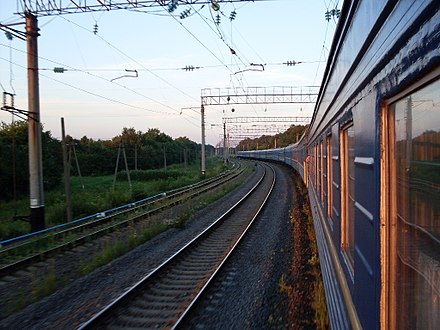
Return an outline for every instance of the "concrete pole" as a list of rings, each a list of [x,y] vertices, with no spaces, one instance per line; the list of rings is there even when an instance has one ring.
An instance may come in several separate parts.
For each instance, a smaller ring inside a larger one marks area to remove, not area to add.
[[[61,120],[62,140],[63,163],[64,171],[64,180],[66,203],[66,210],[67,220],[68,222],[72,221],[73,216],[72,215],[72,200],[71,196],[70,175],[70,163],[68,163],[67,149],[65,133],[65,128],[64,119],[62,116]]]
[[[227,163],[227,145],[226,128],[226,122],[224,122],[223,125],[223,151],[224,163]]]
[[[201,108],[201,173],[204,177],[206,171],[205,154],[205,119],[204,106],[202,101]]]
[[[30,215],[31,231],[33,232],[41,230],[45,228],[43,177],[41,138],[40,114],[39,93],[38,58],[37,38],[38,34],[37,18],[27,11],[26,16],[27,53],[28,61],[28,109],[29,113],[28,126],[29,148],[29,163],[30,185]]]

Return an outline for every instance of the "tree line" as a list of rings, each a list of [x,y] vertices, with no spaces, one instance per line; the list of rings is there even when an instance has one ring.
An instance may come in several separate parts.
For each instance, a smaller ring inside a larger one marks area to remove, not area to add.
[[[297,142],[301,137],[305,131],[308,125],[291,125],[285,132],[279,133],[275,135],[263,135],[260,137],[251,139],[251,138],[244,139],[238,144],[237,149],[240,150],[260,150],[272,148],[281,148]]]
[[[185,137],[173,138],[154,128],[145,132],[137,131],[133,128],[123,128],[121,133],[110,140],[95,140],[84,135],[81,139],[76,139],[70,136],[66,136],[66,143],[70,151],[72,175],[78,174],[76,168],[74,156],[76,154],[81,174],[85,176],[96,176],[109,175],[114,173],[119,153],[119,169],[123,170],[125,161],[123,157],[124,151],[129,170],[142,170],[162,168],[173,164],[182,163],[191,164],[199,161],[201,145]],[[0,155],[1,159],[0,166],[0,200],[8,200],[28,195],[29,185],[28,140],[28,126],[26,121],[17,121],[9,124],[2,122],[0,126]],[[62,148],[61,141],[53,137],[50,131],[45,131],[42,127],[42,148],[44,189],[49,190],[59,186],[63,173]],[[212,153],[213,147],[207,145],[206,150],[207,154]]]

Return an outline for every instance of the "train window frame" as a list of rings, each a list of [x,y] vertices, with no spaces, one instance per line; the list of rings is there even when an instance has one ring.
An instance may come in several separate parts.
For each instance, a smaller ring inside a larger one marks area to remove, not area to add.
[[[325,176],[324,157],[324,140],[321,140],[320,143],[319,147],[320,149],[320,153],[321,157],[320,158],[321,184],[321,192],[320,196],[321,198],[321,202],[324,203],[325,187]]]
[[[349,155],[348,138],[347,136],[349,129],[353,129],[353,135],[354,133],[354,124],[352,120],[351,121],[343,125],[340,130],[340,149],[341,183],[341,234],[340,245],[342,253],[347,265],[352,282],[354,278],[355,238],[354,233],[355,219],[350,219],[349,215],[351,211],[349,199],[350,199],[349,180]],[[355,172],[351,174],[355,177]],[[355,193],[353,190],[353,196]],[[354,208],[354,204],[351,207]]]
[[[426,76],[396,95],[386,100],[382,103],[380,120],[381,130],[380,148],[381,160],[380,166],[381,172],[380,176],[381,180],[380,217],[381,230],[380,235],[381,267],[381,294],[380,301],[381,311],[380,316],[381,328],[396,329],[398,321],[396,316],[399,304],[397,296],[399,293],[395,286],[398,277],[397,272],[397,246],[399,241],[397,217],[398,212],[397,197],[397,177],[396,140],[395,136],[396,132],[396,123],[395,113],[391,107],[398,102],[432,84],[440,82],[440,67]]]
[[[318,139],[316,146],[317,152],[316,165],[317,171],[316,176],[317,174],[317,190],[319,197],[320,197],[322,189],[321,174],[321,167],[320,169],[321,160],[320,143]],[[318,203],[320,200],[321,199],[318,199]]]
[[[332,135],[328,135],[326,139],[327,159],[327,212],[328,216],[331,221],[333,221],[333,167],[332,160],[333,162],[332,143]]]

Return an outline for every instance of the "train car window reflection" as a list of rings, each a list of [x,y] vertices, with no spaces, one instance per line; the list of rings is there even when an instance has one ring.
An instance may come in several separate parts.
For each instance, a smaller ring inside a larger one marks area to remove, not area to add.
[[[355,177],[354,160],[355,156],[354,152],[355,148],[354,133],[354,128],[353,124],[350,124],[343,128],[341,134],[341,188],[342,193],[341,198],[342,215],[341,220],[341,246],[349,265],[351,271],[353,272],[354,265],[355,225]]]
[[[389,140],[394,141],[394,172],[395,212],[392,216],[396,224],[395,243],[391,257],[391,264],[395,265],[392,271],[393,291],[395,295],[394,299],[396,308],[394,318],[395,328],[400,329],[404,328],[435,329],[440,323],[440,92],[440,80],[392,104],[390,108],[390,120],[395,120],[391,125],[395,127],[394,136]]]

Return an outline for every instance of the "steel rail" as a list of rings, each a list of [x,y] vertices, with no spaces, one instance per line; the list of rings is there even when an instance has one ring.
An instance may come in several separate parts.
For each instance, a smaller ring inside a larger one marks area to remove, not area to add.
[[[98,229],[75,238],[67,242],[62,242],[56,246],[3,266],[0,269],[0,276],[5,276],[25,267],[61,252],[73,248],[98,237],[100,237],[124,227],[128,226],[129,223],[136,223],[149,216],[156,214],[161,211],[182,203],[185,199],[195,197],[215,188],[233,179],[241,174],[245,170],[238,168],[202,184],[195,185],[182,191],[171,194],[143,206],[145,207],[174,198],[176,199],[158,207],[137,215]],[[80,230],[89,230],[104,225],[113,220],[114,217],[133,212],[133,210],[125,210],[105,218],[97,219],[93,221],[55,233],[50,236],[43,236],[40,240],[46,240],[48,239],[61,240],[69,235],[73,235]],[[40,241],[38,240],[33,240],[24,244],[0,251],[0,255],[4,254],[23,247],[28,244],[36,244]]]
[[[229,170],[213,178],[203,180],[199,182],[151,196],[138,201],[119,206],[115,208],[96,213],[70,222],[53,226],[40,231],[27,234],[21,236],[8,239],[0,242],[0,248],[19,242],[18,245],[13,245],[17,247],[21,241],[29,242],[33,239],[38,239],[46,237],[50,235],[58,229],[64,230],[64,228],[73,228],[70,226],[75,226],[79,223],[85,223],[86,220],[92,219],[91,223],[97,218],[103,220],[111,218],[119,214],[124,214],[120,210],[125,208],[128,213],[136,209],[157,201],[162,200],[167,196],[174,196],[179,193],[184,192],[220,179],[228,174],[237,170],[242,165],[238,163],[240,165],[232,170]],[[6,250],[7,249],[1,249],[0,253]],[[28,241],[24,240],[29,239]]]
[[[191,288],[187,288],[188,284],[184,283],[180,283],[172,290],[178,290],[182,287],[183,304],[186,304],[177,319],[174,314],[168,317],[172,320],[166,320],[166,327],[172,326],[169,322],[176,324],[181,322],[187,314],[190,309],[195,305],[194,299],[200,298],[203,292],[208,286],[216,275],[221,267],[250,227],[262,209],[274,187],[275,175],[273,168],[271,168],[273,175],[268,191],[264,191],[264,199],[261,201],[256,201],[258,208],[252,215],[250,220],[239,217],[235,220],[230,216],[241,207],[245,208],[245,201],[249,201],[250,196],[254,196],[257,190],[262,184],[266,176],[266,168],[264,173],[257,183],[251,188],[249,192],[204,230],[174,254],[98,313],[85,323],[78,329],[100,328],[119,310],[129,301],[133,300],[141,295],[141,292],[154,281],[161,279],[166,281],[156,287],[149,287],[153,292],[167,286],[170,276],[167,280],[163,274],[167,269],[170,274],[180,266],[172,266],[177,261],[186,256],[189,258],[180,261],[180,265],[187,263],[194,264],[202,267],[209,267],[205,270],[207,273],[207,278],[197,270],[189,271],[188,266],[184,266],[185,271],[190,278],[184,281],[194,281],[194,277],[202,277],[194,283],[190,283]],[[231,239],[231,245],[223,246],[219,252],[217,246],[212,247],[214,241],[226,241]],[[222,230],[232,237],[226,239],[222,236],[215,239],[211,236],[216,234],[221,235]],[[203,245],[208,245],[209,252],[203,251],[196,252],[194,249],[198,247],[203,249]],[[188,303],[187,298],[194,294],[194,288],[200,289]],[[207,266],[203,265],[204,262],[214,262],[215,266],[213,270],[209,264]],[[173,275],[180,280],[182,274],[175,273],[170,275],[172,280]],[[163,301],[158,303],[160,308],[164,308]],[[243,227],[239,233],[237,233],[237,226]],[[212,257],[215,251],[219,254]],[[210,238],[211,242],[207,242],[206,238]],[[166,292],[171,289],[162,289]],[[169,299],[169,296],[161,299]],[[172,314],[176,312],[168,310]],[[214,261],[209,259],[214,257]],[[229,234],[227,231],[233,231]],[[246,209],[246,213],[250,212]],[[163,309],[160,313],[164,313]],[[131,307],[135,309],[138,307]],[[235,223],[236,220],[239,224]],[[184,291],[188,290],[192,292]]]

